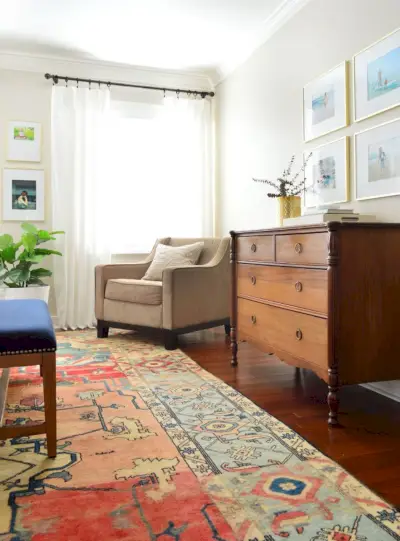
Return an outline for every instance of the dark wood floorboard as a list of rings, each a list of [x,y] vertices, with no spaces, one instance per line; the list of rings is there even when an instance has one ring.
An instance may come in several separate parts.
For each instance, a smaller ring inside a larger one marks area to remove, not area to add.
[[[265,355],[247,343],[239,343],[239,365],[236,369],[230,366],[229,340],[222,331],[217,329],[197,332],[180,337],[180,348],[205,369],[235,388],[262,408],[292,428],[322,452],[337,462],[371,489],[396,506],[400,506],[400,403],[392,400],[360,386],[348,386],[341,389],[340,421],[342,427],[330,429],[327,424],[326,384],[310,371],[302,370],[296,376],[296,370],[272,356]]]

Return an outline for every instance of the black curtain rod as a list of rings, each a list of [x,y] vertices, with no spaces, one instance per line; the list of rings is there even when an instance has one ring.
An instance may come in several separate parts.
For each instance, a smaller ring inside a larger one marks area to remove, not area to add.
[[[107,85],[108,87],[113,86],[125,87],[132,88],[136,88],[166,92],[174,92],[178,94],[199,95],[203,98],[207,96],[213,97],[216,93],[206,91],[181,89],[164,87],[149,86],[145,85],[123,83],[99,80],[78,78],[72,77],[60,76],[46,73],[44,78],[53,80],[53,84],[57,84],[61,80],[65,81],[68,85],[68,82],[75,82],[77,83],[82,82],[90,84]]]

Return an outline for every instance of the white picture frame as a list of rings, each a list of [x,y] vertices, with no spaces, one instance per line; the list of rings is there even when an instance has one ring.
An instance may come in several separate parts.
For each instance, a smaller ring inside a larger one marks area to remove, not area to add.
[[[350,196],[349,179],[350,175],[349,164],[349,137],[346,136],[331,142],[321,145],[311,150],[312,154],[305,167],[306,189],[304,196],[304,206],[307,208],[312,208],[344,203],[349,201]],[[311,152],[307,150],[304,154],[304,162]]]
[[[353,100],[354,122],[360,121],[396,107],[400,105],[400,28],[357,53],[353,58]]]
[[[9,121],[7,125],[7,153],[6,157],[7,161],[40,162],[41,160],[41,140],[42,136],[41,131],[41,124],[36,122],[18,121]]]
[[[3,221],[27,221],[32,222],[45,220],[45,202],[44,193],[45,189],[44,182],[44,170],[14,169],[6,169],[3,170],[3,188],[2,217]]]
[[[394,196],[400,194],[400,118],[399,118],[356,133],[354,139],[354,162],[355,196],[356,200],[363,200]]]
[[[349,95],[348,86],[348,62],[346,60],[334,68],[306,85],[303,90],[303,137],[305,142],[307,142],[332,132],[343,128],[349,125],[349,114],[348,99]]]

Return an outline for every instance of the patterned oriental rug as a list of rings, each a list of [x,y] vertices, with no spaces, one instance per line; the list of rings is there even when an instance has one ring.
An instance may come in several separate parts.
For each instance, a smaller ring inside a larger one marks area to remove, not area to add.
[[[108,340],[98,340],[92,331],[59,333],[57,404],[58,408],[58,457],[53,460],[46,457],[46,438],[37,436],[0,442],[0,539],[10,541],[106,541],[121,540],[144,541],[274,541],[285,539],[302,541],[373,541],[400,540],[400,514],[291,430],[230,387],[202,369],[179,350],[172,352],[143,341],[128,333],[113,334]],[[44,418],[41,383],[35,366],[13,370],[6,420],[8,424],[34,423]]]

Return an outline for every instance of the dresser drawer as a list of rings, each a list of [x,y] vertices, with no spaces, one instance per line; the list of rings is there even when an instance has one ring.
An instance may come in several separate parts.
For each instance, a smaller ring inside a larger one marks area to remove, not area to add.
[[[264,266],[244,264],[239,264],[237,274],[237,295],[257,298],[276,302],[327,314],[327,271],[315,269],[306,269],[286,267]]]
[[[248,300],[238,298],[238,328],[239,338],[252,340],[257,345],[268,351],[274,350],[279,354],[279,350],[286,352],[295,357],[306,360],[310,363],[326,369],[328,365],[327,330],[327,320]]]
[[[287,263],[313,265],[327,265],[328,249],[329,233],[322,233],[298,234],[276,235],[276,262]]]
[[[237,238],[237,260],[244,261],[270,262],[274,260],[274,237],[270,235],[266,236],[245,236]]]

